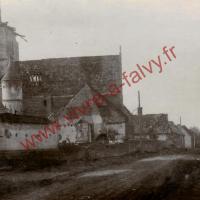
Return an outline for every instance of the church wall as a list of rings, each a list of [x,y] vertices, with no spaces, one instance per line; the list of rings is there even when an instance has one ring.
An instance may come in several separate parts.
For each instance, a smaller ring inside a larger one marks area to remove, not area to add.
[[[46,117],[47,115],[47,108],[45,102],[45,98],[42,96],[35,96],[31,98],[27,98],[23,99],[23,110],[25,115],[29,115],[36,116]]]
[[[14,81],[16,82],[13,81],[9,83],[8,81],[3,81],[2,86],[2,98],[5,100],[22,100],[22,89],[21,82],[19,81]]]
[[[69,101],[70,98],[71,100],[71,96],[69,99],[69,95],[67,96],[68,95],[64,96],[39,96],[25,97],[23,100],[23,106],[24,114],[28,115],[39,116],[48,117],[53,111],[53,113],[57,113],[59,110],[61,108],[67,105]]]
[[[7,49],[6,36],[6,32],[5,28],[0,26],[0,57],[3,58],[7,58],[8,54],[7,56]]]
[[[20,81],[11,81],[13,82],[7,81],[3,81],[2,84],[2,101],[3,105],[7,108],[13,113],[21,113],[22,111],[22,85]]]
[[[7,34],[7,39],[6,37],[8,44],[8,46],[7,46],[9,54],[11,55],[11,59],[14,61],[19,61],[19,55],[18,48],[18,44],[16,40],[16,36],[14,32],[8,29],[6,30]]]
[[[11,61],[18,61],[19,59],[19,55],[18,44],[16,40],[16,36],[14,32],[9,28],[5,25],[0,25],[0,58],[2,59],[6,59],[1,61],[0,71],[1,77],[6,72],[8,65],[8,58],[11,58]]]

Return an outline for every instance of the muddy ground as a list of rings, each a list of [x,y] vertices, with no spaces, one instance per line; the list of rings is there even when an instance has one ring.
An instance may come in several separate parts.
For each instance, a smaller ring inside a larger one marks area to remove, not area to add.
[[[106,200],[127,200],[131,199],[136,200],[167,200],[182,199],[180,200],[200,199],[200,155],[182,154],[173,155],[152,155],[147,158],[137,157],[129,155],[98,160],[98,161],[77,162],[70,164],[63,163],[62,165],[53,166],[35,170],[26,169],[22,168],[14,169],[8,166],[0,169],[0,200],[76,200],[92,199],[97,200],[103,199]]]

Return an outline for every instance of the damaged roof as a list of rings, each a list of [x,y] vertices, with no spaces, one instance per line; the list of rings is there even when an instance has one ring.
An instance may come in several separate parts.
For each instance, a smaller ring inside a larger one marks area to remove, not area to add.
[[[101,56],[79,57],[61,58],[47,59],[37,60],[21,61],[20,63],[21,75],[23,80],[24,86],[23,90],[26,95],[38,95],[47,93],[55,95],[68,94],[76,94],[86,83],[90,85],[95,89],[102,92],[106,92],[108,84],[112,82],[120,85],[121,77],[121,57],[118,55],[108,55],[106,56]],[[41,80],[40,87],[32,87],[30,79],[31,76],[40,76]],[[30,94],[30,87],[32,88]]]

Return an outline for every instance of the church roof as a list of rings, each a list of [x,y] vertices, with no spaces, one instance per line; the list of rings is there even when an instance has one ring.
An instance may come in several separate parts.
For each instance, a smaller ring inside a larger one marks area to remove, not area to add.
[[[46,93],[54,95],[63,95],[61,94],[75,95],[86,83],[90,85],[95,89],[102,92],[107,91],[108,84],[111,82],[121,84],[121,66],[120,55],[108,55],[104,56],[99,56],[79,57],[57,58],[37,60],[21,61],[20,64],[20,68],[22,75],[24,86],[23,90],[25,94],[29,96],[36,95],[42,95]],[[40,76],[41,80],[39,87],[32,87],[31,76]],[[31,93],[29,92],[31,87]]]
[[[57,112],[61,108],[67,104],[70,100],[73,97],[87,84],[92,88],[102,94],[108,92],[108,87],[111,83],[115,83],[116,85],[120,85],[122,81],[121,74],[121,59],[120,55],[108,55],[104,56],[75,57],[60,58],[56,58],[37,60],[20,61],[20,71],[23,85],[22,86],[24,102],[23,100],[24,112],[30,115],[40,116],[44,116],[49,115],[43,105],[44,97],[51,96],[53,106],[51,112]],[[111,99],[122,105],[122,93],[120,93]]]

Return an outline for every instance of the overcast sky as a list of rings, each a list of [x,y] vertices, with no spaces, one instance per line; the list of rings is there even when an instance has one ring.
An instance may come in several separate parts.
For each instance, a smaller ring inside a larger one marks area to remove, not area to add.
[[[156,69],[143,80],[132,87],[125,86],[124,91],[124,103],[132,112],[137,106],[137,90],[141,90],[142,104],[145,113],[169,113],[169,119],[177,123],[179,122],[179,116],[182,116],[182,122],[189,126],[195,125],[200,127],[200,36],[200,0],[88,0],[2,0],[2,15],[3,21],[9,21],[9,24],[16,27],[18,33],[26,35],[28,43],[18,38],[20,49],[20,60],[60,57],[82,56],[115,54],[119,54],[119,45],[122,45],[122,57],[123,71],[130,72],[136,69],[136,64],[145,64],[152,59],[156,60],[158,55],[161,55],[163,46],[175,46],[175,50],[177,59],[166,65],[160,75]]]

